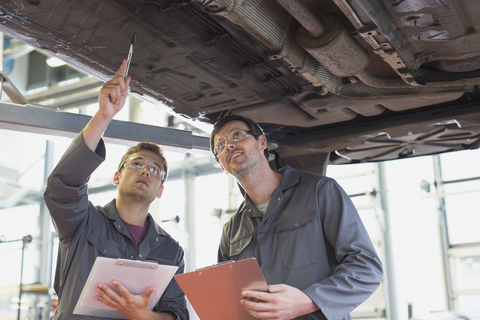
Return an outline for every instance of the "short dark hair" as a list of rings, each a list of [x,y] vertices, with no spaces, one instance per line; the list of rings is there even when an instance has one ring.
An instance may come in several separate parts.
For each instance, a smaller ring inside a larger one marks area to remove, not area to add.
[[[257,123],[250,119],[240,115],[229,114],[217,120],[214,125],[214,128],[211,134],[210,140],[210,144],[211,150],[217,162],[220,161],[214,149],[215,145],[214,139],[216,134],[228,123],[232,121],[240,121],[245,123],[248,127],[253,137],[257,140],[261,135],[266,136],[263,130]],[[268,144],[264,151],[264,154],[268,161],[269,155]]]
[[[147,142],[141,142],[136,145],[131,147],[130,147],[122,158],[119,164],[117,172],[118,171],[119,173],[122,169],[126,161],[130,156],[131,155],[138,152],[142,150],[146,150],[152,152],[160,157],[163,162],[163,168],[165,172],[165,177],[162,182],[166,181],[168,174],[168,167],[166,159],[165,159],[163,150],[157,145],[155,143]]]

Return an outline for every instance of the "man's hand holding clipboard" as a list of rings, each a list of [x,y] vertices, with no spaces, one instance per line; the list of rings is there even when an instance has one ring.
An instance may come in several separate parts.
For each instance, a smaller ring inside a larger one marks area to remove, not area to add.
[[[136,260],[122,259],[115,259],[103,257],[97,257],[75,308],[74,314],[123,319],[133,319],[145,317],[159,300],[178,268],[177,266],[165,265],[160,265],[155,262],[149,262]]]
[[[242,296],[242,292],[247,291],[268,292],[268,286],[262,274],[258,264],[254,257],[249,259],[227,262],[182,274],[178,274],[173,276],[186,295],[200,319],[213,320],[255,320],[256,318],[249,314],[244,305],[241,304]]]

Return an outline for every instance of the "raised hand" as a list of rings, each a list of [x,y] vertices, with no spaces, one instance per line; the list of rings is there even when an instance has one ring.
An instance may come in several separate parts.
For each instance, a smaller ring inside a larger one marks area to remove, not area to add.
[[[83,132],[83,137],[86,144],[93,152],[95,150],[106,129],[114,117],[123,107],[126,101],[128,93],[128,87],[130,83],[131,77],[127,76],[124,80],[123,75],[127,64],[126,60],[124,60],[113,79],[105,83],[100,90],[98,102],[99,102],[99,109],[84,129]]]
[[[118,69],[114,78],[103,85],[100,91],[99,98],[99,111],[102,116],[106,119],[112,119],[123,107],[126,101],[128,92],[128,88],[131,78],[129,75],[124,80],[123,76],[127,63],[125,59],[121,65],[119,69]]]

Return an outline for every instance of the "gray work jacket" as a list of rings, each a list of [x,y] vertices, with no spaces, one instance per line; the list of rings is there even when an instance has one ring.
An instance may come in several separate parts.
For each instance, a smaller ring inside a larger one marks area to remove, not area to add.
[[[383,275],[382,266],[366,230],[351,200],[335,180],[321,175],[296,170],[288,166],[281,170],[283,174],[280,184],[271,195],[269,204],[264,217],[247,197],[224,227],[218,254],[218,262],[256,257],[268,284],[285,284],[298,288],[308,295],[321,310],[296,319],[350,319],[349,313],[372,294],[380,283]]]
[[[147,218],[150,222],[148,231],[142,243],[137,247],[119,216],[115,199],[103,207],[95,206],[88,200],[87,183],[91,173],[105,160],[105,146],[101,140],[95,154],[84,143],[82,133],[73,140],[73,141],[48,179],[47,186],[44,197],[60,240],[54,286],[60,302],[54,319],[94,319],[95,317],[72,315],[73,311],[95,260],[98,256],[114,258],[123,258],[156,261],[161,264],[178,266],[177,274],[184,272],[184,252],[177,242],[155,223],[149,213]],[[185,296],[175,280],[172,280],[159,301],[152,311],[158,312],[169,311],[175,313],[178,319],[189,319],[186,304]]]

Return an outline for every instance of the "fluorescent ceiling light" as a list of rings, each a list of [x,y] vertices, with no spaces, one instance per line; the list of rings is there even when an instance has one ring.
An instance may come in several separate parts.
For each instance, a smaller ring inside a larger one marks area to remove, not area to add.
[[[46,60],[47,65],[53,68],[61,66],[66,64],[65,62],[59,59],[54,57],[51,57]]]

